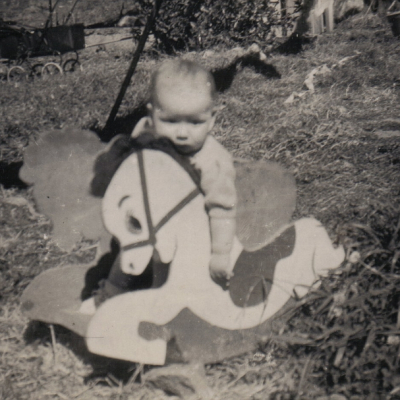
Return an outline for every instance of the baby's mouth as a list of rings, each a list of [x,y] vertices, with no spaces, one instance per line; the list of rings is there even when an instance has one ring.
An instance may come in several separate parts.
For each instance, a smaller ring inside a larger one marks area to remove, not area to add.
[[[174,145],[178,152],[185,154],[190,154],[196,152],[196,149],[195,149],[190,145],[189,144],[177,143],[175,141]]]

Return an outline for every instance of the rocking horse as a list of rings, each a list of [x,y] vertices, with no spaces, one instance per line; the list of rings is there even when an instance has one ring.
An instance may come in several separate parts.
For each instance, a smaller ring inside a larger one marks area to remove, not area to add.
[[[125,293],[107,300],[91,313],[82,313],[82,292],[93,265],[72,265],[45,271],[30,284],[22,296],[22,310],[31,319],[62,325],[84,337],[90,352],[113,358],[154,365],[163,365],[170,362],[195,362],[212,363],[254,349],[260,341],[267,337],[272,324],[287,310],[296,305],[296,299],[305,295],[319,277],[340,265],[344,258],[343,247],[334,248],[323,226],[316,219],[306,218],[290,222],[295,203],[295,186],[291,174],[275,164],[266,162],[237,162],[238,226],[231,257],[233,275],[228,290],[224,290],[211,279],[208,268],[211,250],[208,217],[204,207],[204,198],[191,176],[171,155],[157,149],[141,148],[132,151],[118,167],[107,187],[100,203],[82,190],[93,176],[75,176],[81,183],[73,182],[69,190],[79,190],[78,201],[63,206],[63,219],[74,220],[67,210],[76,214],[80,204],[87,204],[86,213],[92,219],[101,212],[105,229],[119,242],[121,267],[124,273],[140,277],[151,266],[152,282],[150,287]],[[68,158],[82,137],[94,146],[86,146],[86,163],[94,162],[96,156],[91,149],[100,147],[97,139],[86,132],[64,131],[46,133],[42,138],[46,152],[59,142],[58,136],[68,136],[68,144],[49,168],[54,173],[63,173]],[[35,184],[34,191],[38,199],[47,196],[43,191],[48,183],[40,164],[43,156],[35,145],[29,145],[25,155],[25,165],[21,173],[22,178]],[[110,237],[99,229],[99,221],[93,221],[91,232],[85,223],[85,234],[92,238]],[[76,222],[72,230],[83,232],[83,227]]]

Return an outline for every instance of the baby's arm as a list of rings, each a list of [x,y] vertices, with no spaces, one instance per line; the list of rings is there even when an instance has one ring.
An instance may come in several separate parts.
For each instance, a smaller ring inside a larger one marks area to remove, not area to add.
[[[194,156],[191,161],[194,167],[200,172],[201,180],[200,185],[205,197],[205,204],[210,223],[211,245],[210,276],[226,290],[228,282],[231,275],[230,254],[235,233],[236,221],[236,209],[237,197],[235,185],[236,172],[234,167],[232,158],[228,151],[211,136],[209,136],[206,141],[201,151]]]
[[[230,254],[236,229],[236,222],[235,218],[231,216],[223,217],[224,216],[216,217],[210,216],[211,246],[210,273],[213,280],[225,289],[227,288],[229,279],[232,275],[230,260]]]
[[[206,193],[205,198],[210,222],[211,244],[210,274],[213,280],[226,290],[229,279],[232,273],[231,269],[230,256],[233,241],[236,230],[236,208],[237,198],[235,184],[235,170],[231,158],[227,152],[223,152],[218,160],[212,172],[208,177],[203,175],[202,183]]]

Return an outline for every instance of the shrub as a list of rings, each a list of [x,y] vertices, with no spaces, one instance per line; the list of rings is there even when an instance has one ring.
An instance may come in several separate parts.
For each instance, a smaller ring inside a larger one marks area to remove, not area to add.
[[[161,49],[170,53],[178,50],[205,49],[217,45],[246,45],[254,43],[263,44],[270,43],[274,36],[273,26],[289,27],[292,23],[290,18],[281,18],[281,12],[277,7],[278,3],[274,3],[269,0],[221,0],[217,2],[212,0],[197,1],[193,0],[170,0],[163,3],[159,13],[154,31],[157,46]],[[139,0],[141,13],[148,15],[152,4],[151,0]]]

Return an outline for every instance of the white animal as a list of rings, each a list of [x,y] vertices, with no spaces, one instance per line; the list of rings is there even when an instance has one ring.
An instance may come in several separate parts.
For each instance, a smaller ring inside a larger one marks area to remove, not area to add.
[[[136,276],[142,273],[156,250],[163,263],[170,263],[168,280],[160,288],[131,292],[115,297],[102,304],[91,319],[86,336],[87,345],[91,352],[115,358],[148,364],[163,365],[166,357],[167,337],[148,340],[140,336],[139,326],[142,321],[163,325],[174,319],[182,309],[188,308],[196,315],[212,325],[230,330],[246,329],[257,326],[275,314],[289,300],[295,289],[299,296],[304,295],[317,278],[328,270],[337,267],[345,257],[342,247],[334,249],[324,228],[315,219],[303,219],[295,222],[296,240],[292,255],[277,262],[272,288],[265,303],[247,307],[238,307],[233,303],[229,294],[211,280],[209,272],[210,240],[208,217],[204,207],[204,199],[189,176],[170,156],[156,150],[146,150],[132,155],[124,161],[114,176],[103,199],[103,215],[105,226],[120,242],[122,271]],[[232,269],[242,250],[242,245],[236,239],[231,255]],[[163,218],[184,199],[188,199],[187,205],[167,220]]]

